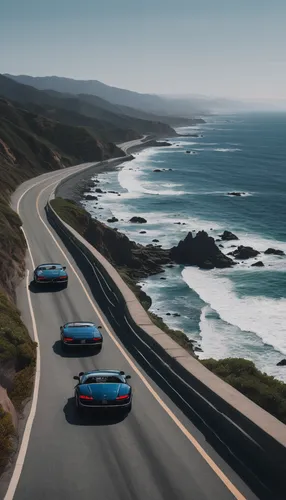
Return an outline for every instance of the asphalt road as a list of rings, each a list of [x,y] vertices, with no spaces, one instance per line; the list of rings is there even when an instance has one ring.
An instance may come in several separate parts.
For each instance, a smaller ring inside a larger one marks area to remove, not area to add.
[[[101,323],[78,278],[66,261],[67,257],[91,296],[87,283],[60,239],[47,222],[44,208],[49,194],[55,186],[50,184],[67,175],[67,170],[43,175],[22,185],[16,192],[13,199],[14,207],[19,202],[19,211],[32,256],[28,260],[29,276],[32,280],[33,265],[49,261],[60,262],[67,265],[69,273],[69,287],[61,291],[42,290],[37,293],[26,288],[23,283],[19,290],[19,306],[23,311],[23,316],[30,327],[29,303],[30,299],[40,346],[40,379],[38,400],[25,459],[18,461],[6,499],[25,500],[89,500],[94,497],[98,500],[196,500],[252,499],[256,498],[244,483],[214,451],[199,432],[133,360],[134,365],[144,375],[142,380],[116,345],[106,330],[102,328],[104,343],[103,351],[97,355],[75,353],[62,354],[59,343],[59,327],[67,321],[82,320],[94,321],[97,326]],[[134,393],[132,413],[123,421],[87,418],[82,420],[78,418],[74,408],[73,392],[75,382],[72,377],[80,372],[92,369],[112,368],[121,369],[130,374]],[[109,331],[116,335],[105,317]],[[152,391],[145,385],[144,380],[150,383]],[[170,417],[170,412],[176,416],[177,421]],[[159,404],[158,398],[162,399],[165,405]],[[17,470],[21,473],[17,484]],[[25,432],[23,440],[28,440]],[[13,489],[16,485],[16,490],[13,497]]]

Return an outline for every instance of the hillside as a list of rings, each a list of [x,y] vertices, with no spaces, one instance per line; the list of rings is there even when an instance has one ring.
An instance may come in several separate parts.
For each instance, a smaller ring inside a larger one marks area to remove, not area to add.
[[[103,142],[98,140],[84,128],[68,126],[22,109],[1,98],[0,100],[0,197],[1,203],[7,203],[10,194],[18,184],[31,177],[39,174],[81,162],[101,160],[115,156],[124,156],[123,152],[113,144]],[[11,279],[14,274],[12,260],[17,254],[19,245],[11,245],[12,241],[5,240],[5,234],[1,234],[0,285],[6,290],[11,292]],[[1,224],[1,233],[6,224],[2,221],[3,213],[8,213],[9,208],[0,206]],[[23,255],[21,254],[15,259],[21,261]]]
[[[125,115],[121,109],[99,98],[94,98],[92,102],[88,99],[77,96],[39,90],[33,87],[19,83],[0,74],[0,96],[10,100],[19,102],[25,106],[25,108],[43,115],[70,125],[89,127],[92,132],[102,139],[120,143],[126,141],[138,138],[141,135],[154,134],[160,136],[172,136],[176,135],[175,131],[166,123],[162,123],[134,116],[133,117]]]
[[[206,114],[210,113],[209,103],[203,100],[189,99],[176,100],[172,98],[150,94],[144,94],[107,85],[97,80],[76,80],[68,78],[54,76],[40,77],[33,77],[25,75],[5,75],[22,84],[31,85],[40,90],[52,90],[63,93],[67,93],[76,95],[83,94],[88,94],[97,96],[119,106],[126,106],[159,116],[180,116],[184,118],[193,118],[197,115]]]

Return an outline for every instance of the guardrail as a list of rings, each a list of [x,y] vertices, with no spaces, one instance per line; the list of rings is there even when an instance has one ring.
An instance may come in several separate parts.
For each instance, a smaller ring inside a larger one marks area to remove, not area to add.
[[[53,209],[50,203],[53,193],[46,206],[46,213],[49,222],[59,235],[84,275],[96,300],[124,345],[140,363],[144,369],[197,426],[204,434],[206,438],[259,495],[259,498],[270,500],[285,498],[286,456],[286,426],[208,370],[160,329],[155,326],[142,306],[115,269],[101,254],[70,226],[63,221]]]

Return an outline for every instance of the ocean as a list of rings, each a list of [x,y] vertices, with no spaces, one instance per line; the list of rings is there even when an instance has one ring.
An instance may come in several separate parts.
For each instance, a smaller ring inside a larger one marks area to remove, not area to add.
[[[264,251],[270,247],[286,251],[286,113],[256,113],[242,115],[214,116],[207,118],[207,123],[177,130],[182,136],[174,138],[165,138],[173,144],[168,147],[147,149],[135,155],[135,159],[126,163],[117,171],[97,175],[101,189],[120,193],[120,197],[113,193],[102,194],[97,205],[90,201],[82,201],[86,209],[94,216],[103,222],[113,215],[120,221],[109,225],[117,228],[135,241],[146,245],[157,239],[163,248],[169,248],[185,237],[188,231],[205,230],[216,239],[223,230],[230,230],[239,237],[239,241],[223,242],[223,253],[231,252],[233,244],[249,245],[261,252],[257,259],[263,261],[265,267],[257,268],[251,266],[256,260],[246,260],[231,269],[215,270],[201,270],[195,267],[178,266],[166,270],[163,281],[162,275],[152,276],[141,283],[142,287],[152,298],[152,311],[159,315],[171,327],[183,330],[203,350],[196,352],[200,358],[242,357],[253,361],[259,369],[286,382],[286,367],[276,367],[277,362],[286,357],[286,256],[265,255]],[[146,224],[134,225],[128,221],[133,215],[139,215],[148,220]],[[227,195],[234,191],[244,192],[243,196],[238,197]],[[200,137],[185,137],[184,134],[198,134]]]

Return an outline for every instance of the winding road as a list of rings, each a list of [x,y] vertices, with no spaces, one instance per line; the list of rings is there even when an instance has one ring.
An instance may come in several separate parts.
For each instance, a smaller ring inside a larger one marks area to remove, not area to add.
[[[237,475],[215,452],[196,428],[148,376],[124,348],[104,315],[94,300],[88,285],[72,257],[46,219],[45,206],[50,193],[61,179],[89,165],[84,165],[42,175],[21,185],[13,196],[13,206],[20,215],[28,245],[27,275],[18,292],[18,305],[31,332],[39,343],[37,373],[33,400],[16,465],[4,500],[89,500],[93,498],[100,500],[204,500],[253,499],[257,498]],[[134,392],[132,413],[123,421],[102,421],[90,418],[79,420],[75,411],[73,397],[74,384],[73,375],[94,368],[119,368],[132,375],[131,382]],[[104,346],[101,354],[61,353],[59,341],[59,327],[66,321],[87,320],[102,326]],[[30,285],[33,270],[36,265],[49,261],[60,262],[67,266],[69,274],[69,287],[60,291],[51,291],[44,288],[36,293]]]

